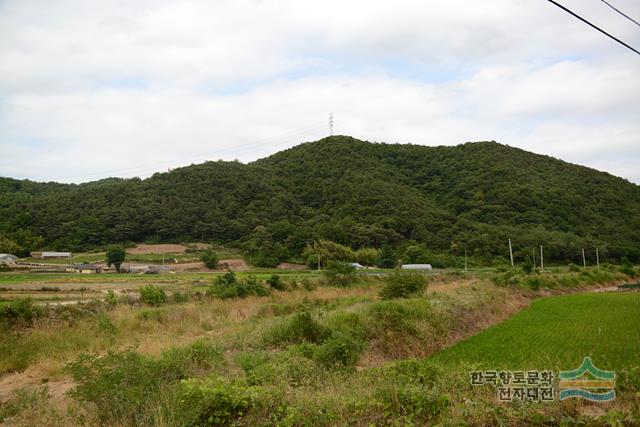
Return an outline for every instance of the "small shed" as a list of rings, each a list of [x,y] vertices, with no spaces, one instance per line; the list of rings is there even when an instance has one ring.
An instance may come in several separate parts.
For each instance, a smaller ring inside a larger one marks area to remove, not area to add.
[[[431,264],[403,264],[400,269],[407,270],[429,271],[433,269],[432,268]]]
[[[18,259],[18,257],[12,254],[0,254],[0,263],[5,264],[15,264]]]

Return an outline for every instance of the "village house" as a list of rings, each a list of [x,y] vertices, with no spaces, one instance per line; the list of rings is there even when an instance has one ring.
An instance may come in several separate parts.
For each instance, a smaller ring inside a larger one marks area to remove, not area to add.
[[[0,254],[0,263],[5,264],[14,264],[17,262],[18,258],[17,256],[10,254]]]

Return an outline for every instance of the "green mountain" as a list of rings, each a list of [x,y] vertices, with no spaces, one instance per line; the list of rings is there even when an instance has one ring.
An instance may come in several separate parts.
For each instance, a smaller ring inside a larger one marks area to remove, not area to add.
[[[465,249],[479,257],[505,256],[506,239],[511,238],[518,256],[522,257],[543,243],[548,260],[576,260],[582,248],[599,248],[603,259],[626,257],[640,259],[640,186],[602,172],[492,142],[469,143],[452,147],[371,143],[344,136],[335,136],[297,146],[249,164],[234,162],[208,162],[154,175],[147,179],[109,179],[77,185],[29,182],[0,177],[0,249],[11,242],[30,250],[36,244],[58,249],[81,250],[116,242],[141,241],[211,241],[249,245],[268,242],[280,257],[297,256],[312,239],[324,238],[355,247],[392,245],[401,248],[415,241],[432,250],[458,255]]]

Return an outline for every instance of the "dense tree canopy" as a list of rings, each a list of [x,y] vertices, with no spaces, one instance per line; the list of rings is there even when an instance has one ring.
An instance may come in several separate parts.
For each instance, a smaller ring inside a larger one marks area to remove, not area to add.
[[[513,238],[515,255],[522,260],[543,243],[548,260],[579,260],[581,248],[599,248],[602,259],[626,256],[635,261],[640,260],[640,187],[623,179],[590,169],[492,142],[469,143],[453,147],[437,147],[372,143],[339,136],[297,146],[250,164],[234,162],[208,162],[154,175],[147,179],[109,179],[78,185],[71,185],[0,179],[0,243],[5,247],[29,251],[39,248],[78,250],[134,241],[213,241],[241,246],[265,266],[289,257],[299,258],[313,241],[329,240],[355,249],[393,247],[400,259],[425,260],[430,253],[446,253],[457,257],[464,253],[490,261],[495,255],[505,256],[507,238]]]

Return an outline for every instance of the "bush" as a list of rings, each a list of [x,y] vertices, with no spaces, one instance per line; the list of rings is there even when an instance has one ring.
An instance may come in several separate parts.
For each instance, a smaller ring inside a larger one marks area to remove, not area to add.
[[[569,266],[569,271],[574,272],[578,272],[580,271],[580,267],[577,265],[573,263],[570,263]]]
[[[0,319],[7,320],[13,322],[22,322],[27,324],[31,324],[33,320],[43,314],[43,310],[34,304],[32,298],[20,298],[5,304],[0,304]]]
[[[114,306],[118,304],[118,298],[114,291],[112,290],[108,290],[107,293],[105,300],[109,305]]]
[[[328,335],[328,330],[314,318],[309,311],[304,310],[297,313],[292,317],[286,321],[279,324],[272,328],[266,335],[266,341],[272,344],[276,344],[284,342],[289,343],[300,343],[304,342],[315,343],[321,343]]]
[[[70,395],[81,402],[93,403],[99,419],[108,424],[123,424],[150,425],[153,403],[153,398],[159,395],[164,385],[173,381],[177,381],[186,374],[182,369],[175,371],[163,370],[158,362],[145,357],[131,349],[120,353],[110,352],[104,356],[83,355],[67,365],[66,370],[71,373],[76,384]]]
[[[282,281],[280,276],[276,274],[272,274],[267,280],[267,284],[272,288],[281,291],[285,291],[288,289],[287,288],[286,284]]]
[[[167,302],[167,297],[163,289],[156,285],[149,284],[141,287],[139,291],[141,299],[144,303],[150,305],[154,306],[158,306]]]
[[[212,285],[206,291],[207,295],[223,299],[236,298],[245,298],[250,295],[263,296],[269,295],[269,290],[257,281],[256,277],[252,275],[244,279],[238,281],[233,272],[229,272],[222,276],[218,277]]]
[[[323,274],[329,285],[336,286],[348,286],[357,280],[356,271],[354,266],[348,263],[343,262],[329,261],[326,268],[323,272]]]
[[[209,249],[205,251],[200,255],[200,260],[204,263],[207,268],[212,269],[216,269],[218,268],[219,258],[216,252],[211,249]]]
[[[352,366],[356,364],[361,353],[366,347],[366,343],[361,339],[356,338],[347,332],[337,330],[332,332],[330,337],[317,348],[314,354],[314,358],[320,363],[326,366]]]
[[[381,289],[379,295],[384,299],[401,298],[405,298],[421,294],[426,289],[427,283],[425,276],[417,272],[396,272],[384,278],[385,283],[384,287]]]
[[[241,417],[252,407],[254,399],[247,388],[211,379],[202,380],[198,379],[190,379],[181,381],[179,395],[179,405],[181,409],[181,418],[187,426],[216,426],[229,425],[233,420]]]
[[[534,268],[533,263],[531,260],[532,259],[527,258],[527,259],[522,265],[522,271],[526,274],[530,274],[532,273]]]

